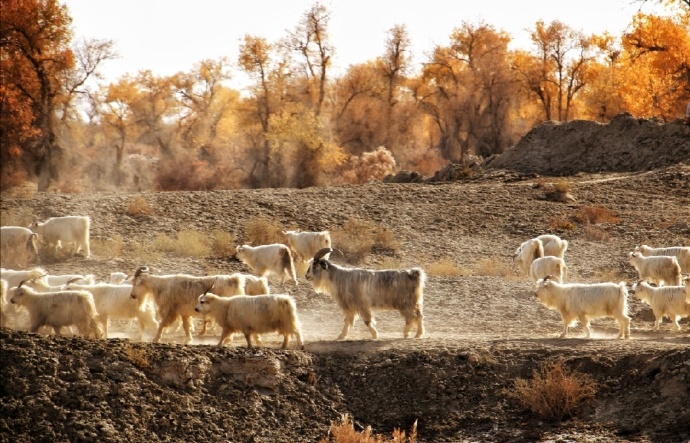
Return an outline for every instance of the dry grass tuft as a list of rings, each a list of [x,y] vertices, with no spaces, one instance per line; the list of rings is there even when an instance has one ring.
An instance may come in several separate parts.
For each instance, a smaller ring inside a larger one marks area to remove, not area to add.
[[[245,242],[249,244],[257,246],[284,242],[284,236],[282,232],[285,228],[278,222],[263,217],[259,217],[248,220],[245,225]]]
[[[596,383],[588,375],[572,371],[565,367],[561,361],[545,363],[540,371],[534,370],[532,380],[516,379],[513,391],[507,394],[516,399],[525,407],[542,418],[561,421],[565,418],[574,416],[584,404],[595,396],[596,390]]]
[[[117,233],[113,238],[107,239],[90,239],[90,248],[92,253],[97,256],[107,259],[111,259],[120,256],[123,250],[124,244],[122,236]]]
[[[331,235],[333,243],[339,250],[341,250],[348,260],[359,264],[370,252],[375,252],[386,255],[394,255],[399,248],[399,243],[395,238],[393,232],[379,225],[372,221],[355,219],[350,219],[344,224],[342,228],[336,228],[331,230]]]
[[[515,276],[515,272],[511,264],[501,257],[495,256],[490,256],[492,257],[483,258],[475,265],[474,274],[478,276],[486,276],[503,277],[503,278]]]
[[[605,243],[610,241],[610,234],[605,230],[595,226],[584,226],[584,238],[589,241],[592,241]]]
[[[138,368],[143,369],[150,367],[151,363],[147,351],[143,348],[135,347],[130,343],[125,343],[124,354],[124,358]]]
[[[575,224],[566,217],[562,216],[557,216],[550,221],[548,226],[551,231],[572,231],[576,228]]]
[[[172,238],[164,234],[159,234],[153,241],[151,245],[153,250],[173,255],[179,257],[189,257],[202,258],[210,256],[212,239],[208,235],[198,231],[190,230],[184,230],[179,232],[177,238]]]
[[[441,258],[441,259],[431,263],[426,264],[424,268],[427,274],[435,276],[467,276],[471,274],[471,270],[458,265],[450,258]]]
[[[127,205],[126,214],[134,217],[149,216],[153,216],[154,212],[147,201],[143,196],[139,196],[129,201]]]
[[[581,207],[575,212],[574,217],[577,222],[581,224],[586,225],[605,223],[609,223],[613,224],[618,223],[621,221],[620,217],[613,211],[601,205],[586,205]]]
[[[628,280],[628,277],[622,274],[619,270],[610,268],[605,268],[603,269],[596,269],[593,274],[594,280],[602,282],[613,282],[617,283],[619,282]]]
[[[235,255],[235,248],[237,240],[236,236],[233,234],[219,230],[215,230],[210,233],[211,241],[210,247],[211,249],[211,256],[219,258]]]
[[[373,434],[371,427],[367,426],[362,432],[357,432],[349,416],[345,413],[341,418],[339,422],[332,422],[329,431],[329,435],[321,439],[318,443],[415,443],[417,440],[417,425],[416,421],[412,426],[409,436],[402,430],[395,428],[390,439],[377,435]]]

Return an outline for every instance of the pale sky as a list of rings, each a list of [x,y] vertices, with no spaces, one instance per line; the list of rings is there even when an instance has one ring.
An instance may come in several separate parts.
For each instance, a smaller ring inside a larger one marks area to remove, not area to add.
[[[317,2],[312,0],[64,0],[72,17],[75,38],[112,39],[121,58],[107,62],[102,70],[107,82],[115,82],[120,76],[148,69],[158,76],[165,76],[192,69],[198,61],[226,56],[235,64],[244,34],[266,38],[270,42],[275,42],[295,28],[304,12]],[[397,24],[406,24],[412,44],[412,53],[415,64],[424,61],[435,45],[448,45],[451,32],[465,21],[476,23],[482,20],[500,30],[506,31],[514,38],[511,47],[529,49],[528,30],[540,19],[547,23],[559,20],[576,30],[589,34],[607,31],[618,36],[631,22],[633,16],[642,6],[633,0],[588,0],[570,1],[548,0],[499,1],[407,0],[325,0],[321,2],[331,11],[330,37],[335,53],[333,60],[336,75],[340,75],[351,65],[371,60],[383,54],[388,31]],[[237,69],[231,69],[237,77],[235,87],[241,90],[243,86]],[[645,12],[651,12],[651,6],[644,5]]]

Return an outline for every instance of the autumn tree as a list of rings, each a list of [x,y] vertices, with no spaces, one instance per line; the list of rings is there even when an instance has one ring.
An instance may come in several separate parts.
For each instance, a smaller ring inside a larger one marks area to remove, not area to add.
[[[34,168],[34,172],[39,178],[39,190],[45,190],[51,182],[58,179],[59,161],[62,150],[56,140],[55,119],[56,104],[63,89],[62,80],[67,72],[74,67],[74,55],[69,46],[71,38],[71,20],[66,7],[55,0],[3,0],[0,24],[0,55],[3,61],[0,113],[3,117],[1,138],[3,160],[21,159]]]
[[[588,85],[583,91],[582,97],[583,101],[581,115],[585,118],[605,122],[609,121],[615,116],[626,109],[622,93],[622,88],[626,80],[625,66],[623,62],[623,51],[619,39],[607,33],[601,35],[593,36],[592,41],[596,55],[589,67],[590,73],[590,81]]]
[[[624,51],[623,57],[626,64],[626,80],[622,88],[622,94],[628,110],[636,116],[645,117],[658,116],[668,120],[681,115],[690,97],[690,22],[690,12],[672,17],[664,17],[642,14],[637,14],[633,19],[631,31],[623,35],[622,44]]]
[[[280,161],[277,155],[273,155],[268,135],[270,118],[280,108],[284,91],[286,63],[276,51],[274,45],[268,43],[265,38],[245,35],[243,44],[239,48],[238,66],[255,82],[251,88],[252,96],[245,100],[242,125],[247,138],[251,141],[252,151],[250,155],[251,166],[247,172],[250,187],[275,186],[281,186],[283,182],[284,171],[280,166]]]
[[[507,147],[510,138],[507,131],[511,97],[514,95],[515,83],[509,67],[507,46],[510,40],[509,36],[484,23],[476,25],[466,23],[453,31],[450,45],[446,47],[438,46],[425,66],[420,81],[415,83],[414,92],[420,106],[433,120],[440,136],[438,145],[445,159],[458,162],[471,151],[484,155],[500,152]]]
[[[178,119],[181,132],[182,143],[186,149],[198,150],[201,156],[212,156],[215,141],[218,137],[220,123],[233,111],[232,104],[237,98],[223,85],[223,81],[230,80],[229,63],[225,57],[217,60],[205,60],[196,64],[190,72],[177,74],[173,87],[180,105],[181,110]]]
[[[592,48],[592,39],[576,31],[559,21],[554,21],[547,26],[543,21],[538,21],[530,36],[536,50],[532,53],[518,52],[514,59],[513,68],[519,73],[525,88],[537,98],[542,107],[545,120],[551,120],[568,121],[571,117],[575,96],[587,85],[589,68],[593,58]]]

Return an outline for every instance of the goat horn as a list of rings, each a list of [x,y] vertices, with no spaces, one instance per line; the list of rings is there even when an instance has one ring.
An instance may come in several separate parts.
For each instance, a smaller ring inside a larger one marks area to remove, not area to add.
[[[323,248],[316,253],[313,260],[315,262],[319,260],[324,256],[334,251],[333,250],[332,248]]]
[[[149,270],[148,266],[140,266],[135,272],[134,277],[135,279],[140,275],[143,273],[148,273],[149,271]]]

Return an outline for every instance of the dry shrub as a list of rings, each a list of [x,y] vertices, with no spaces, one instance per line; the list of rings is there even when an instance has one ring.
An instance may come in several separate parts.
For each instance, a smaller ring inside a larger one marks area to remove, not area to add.
[[[627,280],[628,278],[620,272],[620,270],[609,268],[602,269],[596,269],[593,274],[593,278],[597,281],[606,282],[619,282]]]
[[[143,196],[139,196],[129,201],[127,204],[126,214],[134,217],[145,216],[152,216],[154,213],[153,209],[150,206],[147,201]]]
[[[429,263],[424,266],[425,271],[430,275],[439,276],[469,276],[471,273],[468,269],[458,265],[452,260],[449,258],[442,258],[434,262]]]
[[[35,218],[30,208],[19,208],[0,212],[0,226],[14,226],[27,227],[33,222]]]
[[[562,230],[566,231],[570,231],[574,230],[576,226],[566,217],[562,216],[558,216],[554,218],[549,222],[549,229],[552,231]]]
[[[284,242],[284,236],[282,232],[284,229],[283,225],[278,222],[263,217],[259,217],[248,220],[245,224],[245,242],[254,245],[264,245]]]
[[[211,241],[211,256],[216,257],[225,257],[235,255],[235,248],[237,240],[234,234],[219,230],[215,230],[210,233]]]
[[[581,224],[586,225],[604,223],[616,223],[620,222],[620,217],[613,211],[601,205],[587,205],[579,208],[574,215],[575,220]]]
[[[565,367],[561,361],[544,364],[540,371],[534,370],[532,380],[516,379],[513,391],[508,394],[516,399],[525,407],[542,418],[560,421],[567,417],[571,417],[575,415],[586,401],[592,399],[596,392],[596,383],[588,375],[572,371]]]
[[[354,219],[350,219],[344,224],[342,228],[335,228],[331,230],[331,235],[333,243],[346,257],[347,259],[357,263],[361,262],[365,257],[373,251],[384,254],[392,255],[400,247],[392,232],[386,228],[379,225],[372,221]]]
[[[173,255],[179,257],[194,257],[199,258],[208,257],[211,252],[211,247],[212,239],[206,234],[192,230],[184,230],[179,232],[177,238],[172,238],[164,234],[159,234],[153,241],[151,245],[153,250]]]
[[[151,363],[147,352],[145,348],[136,347],[132,346],[132,344],[125,342],[124,347],[124,358],[138,368],[143,369],[150,367]]]
[[[162,257],[162,253],[160,251],[152,249],[151,242],[145,243],[132,243],[129,248],[130,256],[136,258],[139,263],[149,263],[158,261]]]
[[[476,264],[474,274],[480,276],[486,276],[503,277],[503,278],[516,275],[510,263],[501,257],[495,256],[490,256],[482,259]]]
[[[584,227],[584,237],[586,240],[600,242],[610,242],[610,234],[603,229],[595,226],[588,226],[590,225]]]
[[[345,413],[341,418],[339,422],[332,422],[329,431],[329,435],[321,439],[318,443],[415,443],[417,440],[417,421],[412,425],[409,436],[406,435],[405,431],[395,428],[390,439],[377,435],[373,434],[371,427],[367,426],[362,432],[357,432],[349,416]]]
[[[394,174],[397,169],[396,161],[391,152],[381,145],[374,151],[364,153],[361,157],[356,156],[352,156],[346,166],[347,168],[342,175],[343,179],[346,183],[359,184],[365,183],[373,179],[382,180],[387,174]]]
[[[93,254],[99,257],[110,259],[121,256],[124,244],[122,236],[117,233],[113,238],[105,239],[90,239],[90,249]]]

